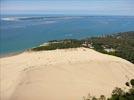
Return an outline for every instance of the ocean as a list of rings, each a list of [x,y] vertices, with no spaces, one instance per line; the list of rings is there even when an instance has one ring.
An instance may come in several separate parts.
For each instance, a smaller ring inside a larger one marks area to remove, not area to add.
[[[4,16],[1,16],[0,21],[0,55],[2,55],[16,52],[20,52],[25,50],[39,45],[43,43],[51,40],[68,39],[81,39],[94,36],[98,36],[115,33],[122,32],[130,31],[134,31],[134,16],[73,16],[53,15],[37,15],[39,16],[31,15],[18,15],[20,16],[14,15],[8,15]]]

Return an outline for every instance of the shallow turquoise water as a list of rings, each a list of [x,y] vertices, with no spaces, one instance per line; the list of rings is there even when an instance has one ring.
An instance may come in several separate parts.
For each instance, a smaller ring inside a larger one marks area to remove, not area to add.
[[[5,54],[15,52],[22,51],[29,48],[39,45],[50,40],[61,39],[69,38],[73,38],[80,39],[88,37],[101,35],[104,34],[109,34],[119,32],[130,31],[134,31],[134,18],[132,15],[131,17],[127,16],[2,16],[0,22],[1,22],[0,33],[0,54]]]

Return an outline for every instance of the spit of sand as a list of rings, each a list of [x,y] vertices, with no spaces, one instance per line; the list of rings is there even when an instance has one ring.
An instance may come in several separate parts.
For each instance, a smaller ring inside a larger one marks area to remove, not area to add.
[[[116,57],[108,55],[102,54],[91,49],[83,48],[77,48],[73,49],[55,50],[51,51],[29,52],[25,52],[14,56],[2,58],[0,60],[0,74],[1,72],[0,79],[1,86],[0,90],[0,94],[1,100],[82,100],[83,96],[87,96],[88,92],[89,93],[94,96],[98,96],[102,94],[109,96],[114,87],[124,87],[124,83],[129,80],[129,79],[134,78],[134,64],[131,63],[123,59]]]

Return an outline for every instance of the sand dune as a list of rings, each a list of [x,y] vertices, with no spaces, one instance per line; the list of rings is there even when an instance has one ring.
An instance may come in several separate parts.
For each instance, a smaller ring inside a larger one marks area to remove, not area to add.
[[[131,63],[123,59],[116,57],[102,54],[91,49],[82,48],[79,48],[75,49],[55,50],[51,51],[31,52],[25,52],[18,55],[13,56],[9,57],[1,58],[0,61],[1,74],[0,79],[1,86],[0,91],[1,100],[82,100],[82,97],[85,96],[89,93],[92,95],[98,96],[102,94],[109,96],[114,87],[124,87],[124,83],[129,80],[129,79],[134,78],[134,64]]]

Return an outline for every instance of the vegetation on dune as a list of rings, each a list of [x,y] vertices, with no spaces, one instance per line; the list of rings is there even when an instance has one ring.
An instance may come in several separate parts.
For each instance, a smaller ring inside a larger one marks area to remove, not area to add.
[[[92,42],[95,49],[96,50],[100,52],[108,54],[117,56],[125,59],[133,63],[134,63],[134,32],[123,32],[125,33],[120,33],[108,36],[102,37],[98,37],[90,38],[86,41],[91,42]],[[112,48],[116,50],[113,52],[106,52],[104,48],[104,47],[107,48]]]
[[[37,47],[31,49],[34,51],[51,50],[59,49],[72,48],[83,47],[83,46],[88,48],[92,48],[91,47],[97,51],[101,52],[102,53],[108,54],[120,57],[129,61],[133,63],[134,63],[134,32],[122,32],[124,33],[119,33],[111,35],[102,36],[98,37],[93,37],[81,40],[72,39],[58,40],[49,41],[48,44],[49,45],[44,45]]]
[[[129,88],[125,90],[126,89],[122,89],[117,87],[112,91],[111,96],[110,98],[107,98],[103,95],[99,95],[101,96],[99,98],[94,97],[96,96],[91,96],[89,93],[87,97],[83,97],[84,100],[134,100],[134,79],[131,79],[130,82],[126,82],[126,86]]]
[[[57,40],[49,41],[49,44],[48,45],[36,47],[31,50],[37,51],[48,50],[62,49],[69,48],[74,48],[81,47],[81,41],[73,39],[68,39],[64,40],[58,40],[60,41]]]

